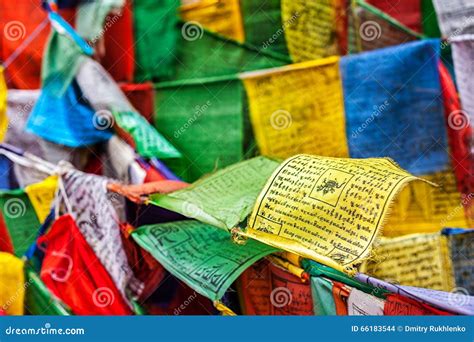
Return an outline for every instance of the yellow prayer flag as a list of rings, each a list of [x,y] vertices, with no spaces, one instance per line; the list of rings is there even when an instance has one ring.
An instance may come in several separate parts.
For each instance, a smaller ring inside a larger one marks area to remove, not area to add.
[[[1,65],[0,68],[0,142],[3,141],[6,132],[8,127],[8,119],[6,110],[7,108],[7,88],[6,83],[4,77],[4,69]]]
[[[286,158],[300,153],[304,153],[335,157],[349,157],[345,124],[344,103],[338,56],[324,59],[301,63],[263,71],[245,73],[241,75],[249,100],[250,116],[257,143],[262,154],[270,157]]]
[[[383,224],[390,206],[398,192],[409,182],[420,179],[401,169],[391,159],[357,159],[331,158],[306,155],[297,155],[283,162],[270,178],[258,198],[248,222],[247,235],[268,244],[320,262],[339,270],[346,270],[355,263],[359,263],[370,255],[371,246]]]
[[[337,20],[338,16],[339,0],[282,0],[282,20],[288,49],[294,62],[306,61],[326,57],[332,55],[339,55],[339,51],[337,37]]]
[[[393,238],[381,238],[379,243],[374,249],[375,259],[365,263],[363,267],[363,272],[380,279],[396,282],[402,285],[414,286],[445,291],[452,291],[455,286],[451,261],[449,256],[448,243],[447,237],[438,233],[432,234],[414,234]]]
[[[462,201],[462,197],[457,188],[456,180],[452,171],[446,171],[424,176],[423,178],[438,185],[438,187],[433,187],[426,183],[420,182],[416,182],[411,184],[402,191],[394,204],[384,229],[383,235],[392,237],[416,233],[430,233],[437,232],[446,227],[468,228],[469,227],[467,222]]]
[[[40,182],[29,185],[24,189],[27,194],[40,222],[43,223],[46,218],[51,210],[51,205],[54,198],[58,183],[58,176],[51,176]]]
[[[23,313],[25,290],[26,286],[24,278],[24,262],[20,259],[9,253],[0,252],[0,309],[9,315],[22,315]]]
[[[182,5],[180,9],[181,16],[188,24],[185,23],[184,30],[187,25],[192,25],[203,26],[211,31],[216,32],[225,36],[236,40],[240,42],[244,42],[245,37],[242,17],[239,0],[202,0],[188,4]]]

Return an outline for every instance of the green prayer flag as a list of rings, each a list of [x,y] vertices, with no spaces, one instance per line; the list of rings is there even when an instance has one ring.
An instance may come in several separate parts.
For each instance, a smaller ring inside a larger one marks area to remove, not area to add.
[[[239,245],[232,242],[230,236],[227,232],[197,221],[181,221],[169,223],[143,226],[133,232],[132,236],[139,245],[150,253],[172,274],[202,295],[212,300],[220,300],[231,285],[240,275],[247,268],[260,259],[278,250],[254,240],[248,240],[245,245]]]
[[[173,69],[173,59],[176,54],[176,45],[180,33],[176,28],[178,20],[178,8],[180,4],[180,0],[142,0],[133,2],[134,27],[135,43],[135,56],[136,60],[135,71],[135,81],[138,83],[151,80],[157,80],[166,77],[172,77]]]
[[[78,6],[76,16],[76,30],[82,38],[89,40],[96,41],[104,35],[104,29],[103,27],[105,19],[110,12],[114,9],[119,9],[123,7],[125,3],[125,0],[90,0],[86,1],[82,1]]]
[[[143,116],[133,111],[127,111],[125,112],[113,112],[114,118],[118,126],[123,130],[131,135],[136,145],[136,149],[139,155],[148,158],[156,157],[161,159],[176,158],[181,158],[181,153],[160,134],[154,127],[149,124]]]
[[[313,302],[313,309],[314,315],[321,316],[333,316],[337,315],[336,310],[335,304],[332,292],[332,283],[328,280],[324,278],[320,277],[311,277],[311,287]]]
[[[258,1],[252,0],[241,0],[241,8],[245,34],[245,41],[261,49],[274,51],[286,56],[289,58],[289,54],[286,43],[281,13],[281,0],[262,0]]]
[[[436,13],[433,4],[433,0],[422,0],[421,7],[422,5],[422,22],[423,32],[427,37],[436,38],[441,37],[441,34]]]
[[[26,251],[36,239],[40,224],[35,211],[26,193],[23,189],[15,189],[17,190],[12,190],[0,192],[0,208],[7,228],[11,237],[14,248],[15,255],[19,257],[23,256]]]
[[[42,64],[42,79],[43,87],[47,87],[49,94],[59,98],[64,94],[74,78],[78,70],[80,65],[85,57],[80,48],[67,34],[60,34],[54,28],[50,35],[46,46]]]
[[[28,313],[32,315],[58,315],[65,316],[70,315],[69,309],[49,291],[38,275],[29,267],[25,267],[25,276],[26,282],[25,287],[26,291],[25,296],[25,308]]]
[[[225,229],[233,229],[250,214],[258,195],[273,172],[278,167],[279,163],[273,160],[263,157],[257,157],[228,167],[200,180],[188,187],[170,194],[155,194],[151,196],[150,203],[179,213],[185,216]]]
[[[234,80],[187,84],[162,88],[158,88],[156,92],[156,101],[155,126],[165,137],[169,141],[183,153],[183,160],[166,163],[178,176],[187,181],[193,181],[205,174],[238,162],[244,158],[244,131],[243,104],[244,92],[241,82],[236,79]]]
[[[173,79],[180,80],[213,77],[218,76],[231,76],[243,72],[263,69],[281,66],[291,63],[289,57],[267,50],[258,49],[247,44],[243,44],[215,33],[206,30],[196,24],[194,28],[197,33],[196,38],[191,39],[186,35],[185,30],[190,28],[183,25],[191,25],[185,23],[178,27],[180,34],[180,39],[178,43],[178,50],[174,58],[175,72]]]

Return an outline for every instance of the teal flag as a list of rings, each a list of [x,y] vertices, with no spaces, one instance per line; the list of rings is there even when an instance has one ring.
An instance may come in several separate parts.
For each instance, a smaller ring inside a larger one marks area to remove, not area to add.
[[[69,87],[85,57],[80,48],[67,34],[60,34],[54,28],[51,33],[46,46],[42,64],[42,78],[43,88],[47,88],[50,96],[58,97],[62,97]]]
[[[329,316],[327,315],[336,316],[336,310],[335,303],[333,297],[332,290],[333,284],[328,280],[324,278],[320,277],[311,277],[311,286],[313,302],[313,307],[314,315],[321,316]]]
[[[134,231],[132,235],[136,242],[143,248],[149,252],[172,274],[202,295],[212,300],[220,300],[231,285],[240,275],[247,268],[260,259],[278,250],[253,240],[248,240],[245,245],[238,245],[232,242],[229,233],[198,221],[180,221],[171,223],[143,226]]]

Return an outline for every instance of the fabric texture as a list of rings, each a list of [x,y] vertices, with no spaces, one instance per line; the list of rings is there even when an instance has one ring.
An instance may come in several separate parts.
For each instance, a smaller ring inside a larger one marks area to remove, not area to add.
[[[443,106],[438,68],[439,56],[439,40],[427,40],[379,50],[341,59],[348,140],[351,158],[391,157],[403,168],[416,175],[425,174],[445,170],[449,164],[449,157],[447,153],[447,135],[444,123]]]
[[[15,256],[4,252],[0,252],[0,309],[9,315],[23,315],[23,304],[25,293],[24,270],[24,262]]]
[[[77,171],[68,171],[63,177],[65,190],[72,207],[72,212],[78,227],[83,236],[107,271],[110,275],[121,295],[126,300],[130,294],[139,294],[142,289],[142,285],[140,281],[136,279],[130,266],[126,256],[121,238],[119,220],[116,212],[107,193],[106,185],[108,181],[106,178],[87,174]]]
[[[155,194],[150,197],[150,203],[179,213],[187,217],[195,219],[226,230],[230,230],[246,219],[253,207],[259,193],[272,173],[278,166],[279,162],[263,157],[258,157],[232,165],[198,181],[186,188],[169,194]]]
[[[175,54],[179,31],[175,29],[178,19],[178,12],[179,0],[142,0],[133,2],[134,27],[136,64],[135,69],[135,82],[141,82],[155,80],[171,76],[173,56]],[[159,43],[155,40],[159,37]]]
[[[311,277],[311,286],[313,302],[313,306],[314,314],[320,316],[333,316],[337,315],[335,302],[332,293],[333,285],[332,281],[322,277]]]
[[[79,230],[77,225],[70,215],[64,215],[57,219],[48,233],[38,239],[38,243],[46,250],[41,271],[41,279],[52,292],[69,306],[76,315],[126,315],[132,313],[111,278]]]
[[[347,304],[348,300],[351,290],[349,287],[341,283],[334,281],[333,280],[333,285],[332,292],[336,309],[336,314],[339,316],[347,316],[348,314],[348,309]]]
[[[25,308],[28,313],[32,315],[60,315],[65,316],[70,315],[70,308],[53,294],[50,291],[43,282],[38,274],[32,269],[29,266],[26,270],[26,280],[29,285],[26,289],[25,300]]]
[[[379,316],[383,315],[385,300],[380,299],[375,297],[370,294],[367,294],[357,289],[353,288],[350,293],[347,303],[348,311],[348,315],[357,316]]]
[[[272,50],[288,57],[288,51],[285,36],[282,32],[283,28],[282,21],[281,4],[281,0],[261,0],[257,2],[250,0],[240,0],[245,36],[245,41],[251,45],[266,50]]]
[[[433,0],[434,5],[438,19],[439,25],[443,36],[447,38],[464,34],[474,34],[474,21],[471,19],[474,15],[474,3],[469,0]]]
[[[182,159],[166,161],[175,174],[186,181],[194,181],[206,174],[238,162],[244,158],[245,139],[244,122],[244,93],[242,85],[239,80],[217,81],[192,84],[184,84],[156,89],[156,99],[155,126],[183,155]],[[226,129],[222,130],[225,124]]]
[[[456,79],[458,87],[463,111],[458,113],[452,113],[450,118],[448,116],[448,124],[457,128],[464,128],[470,124],[474,124],[474,81],[471,76],[474,72],[474,28],[473,33],[469,35],[464,35],[453,38],[452,42],[452,49]]]
[[[437,309],[426,304],[418,302],[412,299],[404,297],[400,295],[395,294],[387,295],[387,299],[384,308],[384,315],[391,316],[413,316],[436,315],[443,315],[441,316],[452,315],[450,313]]]
[[[119,14],[112,13],[107,16],[103,27],[104,37],[105,55],[101,57],[100,62],[116,81],[121,82],[133,82],[135,70],[135,39],[133,27],[133,11],[132,0],[127,0],[125,5]]]
[[[43,88],[41,95],[35,105],[26,125],[26,130],[54,143],[71,147],[78,147],[90,145],[108,140],[112,134],[110,130],[104,129],[96,123],[97,116],[89,104],[84,99],[81,90],[76,82],[71,81],[71,85],[67,88],[66,92],[59,98],[51,94],[51,89],[49,85]]]
[[[2,26],[2,32],[9,33],[0,36],[0,59],[4,62],[10,58],[14,57],[14,51],[22,45],[30,35],[34,34],[37,37],[31,41],[18,56],[12,59],[6,70],[6,78],[9,88],[20,89],[38,89],[41,84],[41,67],[47,40],[51,30],[48,23],[47,14],[41,6],[41,1],[22,1],[21,6],[17,3],[3,0],[0,4],[0,12],[2,15],[2,23],[10,24]],[[73,22],[75,13],[75,9],[64,9],[59,11],[62,17],[69,22]]]
[[[37,235],[37,232],[40,227],[40,223],[33,207],[26,193],[21,189],[0,192],[0,206],[5,223],[11,238],[16,256],[21,257],[35,240]]]
[[[213,78],[219,76],[233,76],[240,72],[258,70],[285,65],[290,63],[290,59],[286,56],[274,52],[268,49],[264,50],[245,43],[243,44],[208,31],[203,29],[197,31],[198,35],[189,37],[184,34],[180,34],[176,52],[172,58],[173,74],[164,80],[179,81],[204,78]],[[182,32],[186,29],[185,24],[179,24],[175,31]]]
[[[243,271],[259,259],[277,250],[268,246],[252,240],[247,241],[246,245],[238,245],[232,242],[228,233],[215,227],[196,221],[188,220],[140,227],[131,234],[139,245],[150,253],[170,272],[200,294],[214,301],[222,298],[227,290]]]
[[[347,50],[352,53],[366,51],[370,51],[386,47],[393,46],[421,39],[421,35],[402,24],[386,13],[362,0],[356,0],[354,5],[349,8],[349,14],[348,45]]]
[[[421,1],[405,0],[399,1],[395,4],[389,0],[368,0],[369,3],[375,6],[391,16],[408,27],[418,32],[422,32],[421,23],[422,25],[421,14]]]
[[[48,93],[52,98],[62,98],[70,88],[72,82],[79,68],[85,57],[80,48],[67,33],[59,33],[57,30],[53,29],[49,37],[42,62],[41,74],[43,93],[46,89]]]
[[[119,87],[111,77],[100,64],[91,59],[86,59],[79,69],[77,76],[77,81],[84,95],[96,112],[93,123],[102,130],[105,130],[112,127],[128,142],[135,147],[138,153],[144,157],[173,158],[179,158],[182,154],[173,146],[152,126],[135,110]]]
[[[262,155],[278,158],[287,158],[299,153],[304,153],[322,156],[339,157],[348,157],[349,153],[346,135],[342,83],[339,68],[339,58],[333,57],[314,61],[295,64],[266,71],[252,72],[240,75],[243,81],[248,98],[250,117],[257,144]]]
[[[4,70],[3,66],[0,66],[0,142],[4,140],[5,134],[8,128],[7,105],[7,87],[4,76]]]
[[[181,4],[180,11],[181,18],[187,22],[185,25],[188,30],[184,30],[189,34],[194,25],[197,29],[205,27],[211,31],[236,40],[240,42],[244,41],[243,19],[240,8],[240,0],[225,0],[209,1],[205,0],[187,4]]]

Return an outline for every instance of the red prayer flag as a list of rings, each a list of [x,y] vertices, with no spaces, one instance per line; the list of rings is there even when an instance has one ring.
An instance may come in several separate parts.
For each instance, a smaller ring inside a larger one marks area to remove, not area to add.
[[[435,308],[430,306],[426,304],[421,303],[409,298],[396,294],[388,294],[386,302],[384,308],[384,315],[400,316],[427,315],[452,315],[452,314]]]
[[[133,313],[125,302],[111,278],[80,232],[72,216],[64,215],[57,219],[48,233],[38,239],[38,243],[44,247],[45,254],[40,275],[42,280],[51,291],[68,305],[76,315],[129,315]]]

